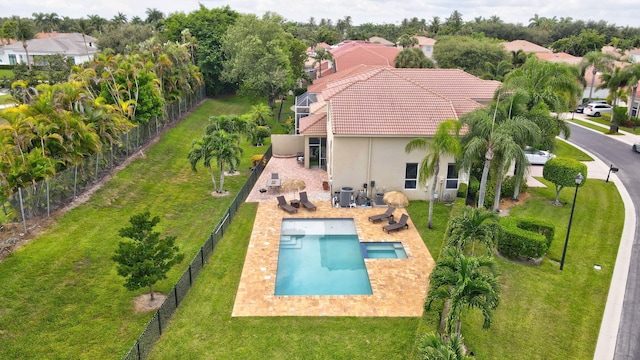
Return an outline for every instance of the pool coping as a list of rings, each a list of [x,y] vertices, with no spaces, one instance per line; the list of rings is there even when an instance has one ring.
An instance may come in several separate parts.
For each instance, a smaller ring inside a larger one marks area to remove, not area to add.
[[[392,317],[421,317],[428,286],[429,276],[434,266],[434,261],[418,232],[409,218],[409,228],[388,234],[381,229],[385,223],[372,223],[367,220],[369,216],[382,213],[384,209],[368,207],[348,208],[332,208],[330,201],[316,201],[317,211],[309,211],[302,209],[291,215],[278,208],[275,200],[271,202],[264,202],[259,204],[231,316],[365,316]],[[277,267],[281,224],[283,218],[353,218],[360,242],[402,242],[408,259],[382,259],[370,258],[364,259],[373,292],[373,295],[304,295],[280,296],[274,295]],[[401,213],[406,213],[406,209],[397,209],[395,214],[398,218]]]

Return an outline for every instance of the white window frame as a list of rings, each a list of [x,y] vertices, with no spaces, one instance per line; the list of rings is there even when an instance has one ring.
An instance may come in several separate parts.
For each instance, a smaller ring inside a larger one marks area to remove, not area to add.
[[[452,189],[458,189],[459,181],[459,173],[457,168],[456,167],[455,163],[448,163],[447,166],[447,172],[445,182],[445,189],[449,190]],[[450,174],[449,170],[451,166],[453,166],[454,172],[454,174]],[[451,176],[455,176],[455,178],[453,177]]]

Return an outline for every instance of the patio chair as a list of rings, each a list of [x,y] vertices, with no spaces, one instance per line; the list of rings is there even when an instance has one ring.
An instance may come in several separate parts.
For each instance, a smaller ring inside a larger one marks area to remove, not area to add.
[[[300,202],[303,207],[310,210],[314,210],[315,211],[317,209],[315,205],[308,200],[308,197],[306,191],[302,192],[299,192],[300,198]]]
[[[390,224],[385,226],[383,226],[383,230],[389,233],[392,231],[396,231],[407,228],[408,230],[408,226],[407,222],[408,218],[409,218],[407,214],[402,214],[401,218],[400,219],[397,223]]]
[[[380,214],[369,216],[369,221],[374,223],[380,221],[390,218],[393,219],[394,217],[393,212],[395,211],[395,207],[391,206],[388,206],[386,212],[382,214]]]
[[[284,196],[281,195],[277,197],[278,203],[278,207],[279,207],[291,214],[296,213],[297,213],[298,209],[294,207],[287,203],[284,197]]]

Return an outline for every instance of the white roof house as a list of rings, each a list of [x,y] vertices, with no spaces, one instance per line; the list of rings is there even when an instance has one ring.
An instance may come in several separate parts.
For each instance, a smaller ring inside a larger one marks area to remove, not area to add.
[[[34,64],[34,58],[40,56],[61,54],[73,58],[75,63],[78,64],[92,60],[94,56],[98,51],[96,44],[96,38],[78,33],[57,33],[52,36],[27,41],[27,49],[31,64]],[[22,43],[18,41],[11,44],[0,47],[0,64],[14,65],[20,63],[26,63],[26,53]]]

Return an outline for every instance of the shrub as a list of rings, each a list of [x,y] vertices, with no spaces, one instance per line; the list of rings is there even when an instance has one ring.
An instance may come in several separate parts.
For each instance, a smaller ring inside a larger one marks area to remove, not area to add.
[[[536,219],[526,219],[510,217],[501,218],[500,224],[502,225],[503,231],[498,243],[498,250],[503,256],[514,259],[537,259],[542,257],[546,254],[553,239],[555,232],[553,224]]]
[[[466,183],[460,183],[458,188],[457,195],[458,198],[466,198],[467,193],[467,189],[468,187]]]
[[[512,198],[515,190],[516,182],[517,177],[513,176],[512,178],[511,176],[504,179],[501,188],[501,197],[507,197]],[[519,191],[524,193],[528,188],[527,184],[525,179],[521,179]]]
[[[298,87],[294,89],[294,94],[295,96],[299,96],[307,92],[307,88],[305,87]]]
[[[469,185],[468,192],[469,196],[471,196],[475,197],[479,189],[480,185],[480,183],[478,179],[474,177],[471,177],[469,181]]]
[[[543,169],[543,178],[555,184],[556,193],[555,204],[559,204],[559,195],[561,190],[565,187],[575,187],[575,178],[579,172],[585,177],[580,186],[584,186],[587,179],[587,166],[579,161],[571,158],[562,158],[556,157],[546,162]]]

